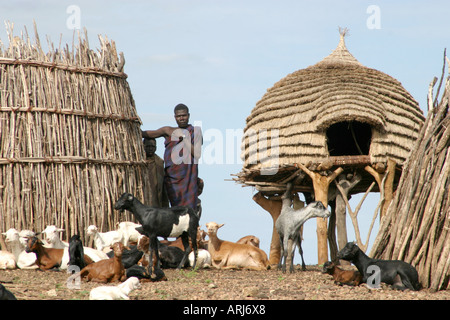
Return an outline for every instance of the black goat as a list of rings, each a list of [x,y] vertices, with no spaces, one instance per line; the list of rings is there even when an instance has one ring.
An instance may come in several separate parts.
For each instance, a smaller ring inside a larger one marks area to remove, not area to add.
[[[0,300],[17,300],[13,293],[8,290],[1,284],[0,285]]]
[[[127,247],[130,249],[125,249],[123,250],[121,260],[122,258],[122,263],[125,269],[127,269],[134,265],[138,263],[138,261],[142,258],[143,252],[138,250],[136,245],[131,245]],[[107,253],[107,257],[112,258],[114,255],[114,251],[111,251]]]
[[[349,242],[343,249],[338,252],[337,258],[349,261],[355,265],[358,270],[363,276],[362,282],[367,283],[367,279],[375,274],[370,270],[375,270],[378,266],[380,273],[380,282],[392,285],[395,289],[404,290],[408,289],[413,290],[420,290],[421,286],[418,279],[418,274],[415,268],[411,265],[403,261],[397,260],[386,260],[370,259],[354,242]],[[374,268],[369,268],[372,266],[377,266]]]
[[[182,260],[178,266],[179,269],[184,265],[190,252],[189,239],[190,237],[195,255],[193,268],[195,268],[197,257],[197,232],[199,224],[199,217],[192,208],[183,206],[167,208],[159,208],[147,206],[143,204],[130,193],[124,193],[116,202],[114,208],[121,211],[128,210],[132,213],[141,225],[145,235],[149,237],[150,241],[150,257],[149,272],[151,275],[152,257],[155,252],[156,260],[156,268],[159,269],[158,236],[166,238],[169,237],[181,237],[185,252]]]
[[[85,256],[82,242],[79,235],[73,235],[69,240],[69,261],[68,265],[75,265],[82,269],[89,264],[93,262],[88,256]]]
[[[178,267],[183,259],[184,255],[184,251],[179,248],[166,245],[159,242],[158,244],[159,248],[159,253],[161,262],[161,266],[163,269],[168,268],[178,268]],[[188,260],[186,260],[184,265],[182,265],[182,267],[186,267],[190,264]]]

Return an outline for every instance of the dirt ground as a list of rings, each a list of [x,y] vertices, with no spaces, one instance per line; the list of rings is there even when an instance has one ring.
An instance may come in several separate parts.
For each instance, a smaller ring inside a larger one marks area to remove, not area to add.
[[[441,291],[433,293],[426,289],[416,292],[408,290],[404,292],[394,290],[383,284],[381,289],[370,289],[364,285],[358,287],[342,286],[336,285],[330,275],[321,273],[319,266],[308,266],[306,271],[298,270],[291,274],[272,269],[265,271],[229,270],[204,269],[195,271],[188,269],[177,270],[164,269],[168,281],[142,283],[142,288],[134,291],[130,295],[130,300],[279,300],[450,300],[450,290]],[[15,295],[18,300],[88,300],[90,290],[101,284],[82,282],[79,289],[71,289],[75,284],[69,281],[69,288],[68,283],[69,274],[63,271],[13,270],[0,270],[0,282]]]

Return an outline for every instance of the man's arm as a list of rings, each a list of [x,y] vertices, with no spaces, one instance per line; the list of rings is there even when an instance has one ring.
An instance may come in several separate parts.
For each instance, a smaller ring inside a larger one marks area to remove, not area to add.
[[[142,138],[153,138],[166,137],[171,135],[175,128],[173,128],[169,126],[165,126],[155,130],[141,130],[142,136]]]

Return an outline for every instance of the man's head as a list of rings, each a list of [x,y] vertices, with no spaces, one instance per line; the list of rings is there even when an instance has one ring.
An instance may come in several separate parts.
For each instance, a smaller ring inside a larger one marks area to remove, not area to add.
[[[186,128],[189,122],[189,116],[190,116],[188,107],[186,105],[182,104],[178,104],[174,109],[174,116],[177,123],[178,127],[182,128]]]
[[[147,158],[148,158],[154,155],[155,152],[157,147],[156,140],[157,139],[151,138],[144,138],[143,142],[144,146],[144,148]]]

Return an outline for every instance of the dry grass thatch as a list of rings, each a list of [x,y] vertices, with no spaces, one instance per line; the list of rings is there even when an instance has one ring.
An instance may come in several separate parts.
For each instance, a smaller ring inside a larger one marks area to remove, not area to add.
[[[147,182],[143,175],[146,167],[145,156],[140,136],[140,122],[123,67],[125,62],[122,54],[119,60],[114,42],[99,36],[101,48],[96,52],[89,48],[86,32],[84,36],[78,35],[78,42],[70,49],[68,45],[56,48],[50,41],[48,54],[43,51],[38,34],[35,29],[35,42],[32,43],[26,31],[19,37],[13,35],[13,27],[9,26],[9,47],[0,42],[0,231],[4,232],[9,228],[41,230],[49,223],[66,229],[67,237],[79,232],[84,239],[85,228],[90,224],[96,224],[102,231],[113,229],[119,218],[119,214],[113,214],[113,203],[122,192],[132,192],[145,201],[147,194]],[[130,214],[119,219],[131,219]]]
[[[242,146],[243,170],[240,175],[242,181],[251,181],[256,171],[276,166],[280,168],[298,163],[321,163],[330,158],[327,142],[327,130],[331,125],[347,121],[369,124],[371,132],[370,151],[366,154],[361,154],[363,161],[371,163],[386,163],[388,158],[395,160],[400,166],[407,158],[411,147],[417,137],[424,120],[423,114],[415,100],[402,86],[400,82],[385,73],[362,66],[348,51],[345,45],[343,32],[338,46],[331,54],[315,65],[296,71],[277,82],[256,104],[247,119]],[[275,129],[276,138],[268,139],[267,148],[260,146],[263,135],[271,136]],[[361,161],[354,157],[355,162]]]
[[[450,77],[447,76],[445,90],[439,103],[429,95],[429,111],[426,121],[414,146],[410,157],[404,167],[404,172],[398,186],[397,192],[381,224],[380,229],[372,249],[371,256],[386,259],[403,260],[415,266],[418,270],[421,283],[426,287],[436,290],[450,288],[450,150]]]

